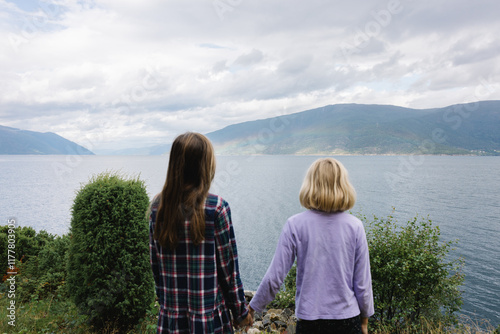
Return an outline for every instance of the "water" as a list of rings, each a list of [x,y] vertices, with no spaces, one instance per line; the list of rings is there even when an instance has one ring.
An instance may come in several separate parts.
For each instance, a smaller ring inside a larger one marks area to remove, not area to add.
[[[338,158],[347,168],[359,198],[353,210],[367,215],[388,216],[395,206],[397,219],[402,223],[418,214],[430,217],[434,223],[440,226],[443,240],[459,240],[452,256],[464,258],[466,263],[463,313],[474,318],[487,319],[496,327],[500,322],[500,242],[500,157],[397,156],[343,156]],[[298,192],[307,168],[318,157],[306,156],[272,156],[230,157],[217,157],[217,171],[212,190],[230,202],[239,251],[241,272],[245,289],[255,290],[269,265],[282,227],[288,217],[303,210],[298,199]],[[55,234],[67,234],[70,224],[72,202],[78,189],[87,182],[92,174],[113,170],[141,177],[146,183],[151,197],[161,190],[166,175],[167,157],[156,156],[0,156],[0,204],[2,224],[6,224],[9,217],[15,217],[20,225],[29,226]]]

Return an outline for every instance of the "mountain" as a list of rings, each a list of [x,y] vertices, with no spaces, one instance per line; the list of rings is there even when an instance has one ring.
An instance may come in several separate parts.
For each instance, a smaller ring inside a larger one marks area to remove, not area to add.
[[[0,154],[5,154],[20,155],[24,154],[43,155],[47,154],[60,155],[93,155],[94,153],[83,147],[56,134],[49,132],[44,133],[17,129],[15,128],[0,126]]]
[[[387,105],[337,104],[283,116],[235,124],[207,134],[213,143],[218,154],[321,154],[325,155],[338,154],[445,154],[500,155],[500,101],[483,101],[474,103],[454,105],[443,108],[423,109],[413,109]]]

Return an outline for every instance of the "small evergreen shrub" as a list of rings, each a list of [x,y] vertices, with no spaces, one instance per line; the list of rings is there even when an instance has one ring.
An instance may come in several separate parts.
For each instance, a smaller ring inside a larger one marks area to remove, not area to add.
[[[87,316],[91,325],[98,330],[110,325],[124,331],[137,324],[149,308],[154,298],[154,283],[149,263],[148,224],[146,213],[149,203],[149,199],[143,182],[138,179],[126,179],[116,174],[104,173],[93,177],[77,194],[73,204],[67,267],[68,271],[67,283],[71,297],[81,312]]]
[[[456,313],[461,309],[462,301],[462,294],[461,287],[464,280],[462,259],[449,259],[448,254],[454,242],[440,242],[440,232],[439,227],[433,225],[430,219],[415,217],[400,227],[391,215],[385,219],[374,218],[367,230],[367,236],[369,247],[375,306],[375,314],[372,318],[372,328],[382,328],[386,331],[397,331],[401,328],[419,324],[422,318],[433,323],[440,323],[445,326],[453,325],[457,322]],[[360,218],[366,221],[365,217]]]

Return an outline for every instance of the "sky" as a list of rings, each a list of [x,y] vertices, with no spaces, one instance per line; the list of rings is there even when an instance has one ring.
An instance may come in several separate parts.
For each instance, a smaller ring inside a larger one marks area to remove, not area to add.
[[[177,135],[186,131],[209,133],[231,124],[283,115],[339,103],[388,104],[414,108],[432,108],[476,101],[500,99],[500,2],[493,0],[355,0],[347,1],[325,0],[135,0],[0,0],[0,125],[42,132],[53,132],[95,151],[149,146],[171,142]]]

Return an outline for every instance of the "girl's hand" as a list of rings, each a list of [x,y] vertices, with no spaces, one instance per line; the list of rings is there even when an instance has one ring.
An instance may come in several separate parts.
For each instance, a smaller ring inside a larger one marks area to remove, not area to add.
[[[361,324],[362,334],[368,334],[368,318],[362,317],[361,318]]]
[[[237,324],[236,328],[244,328],[247,332],[249,329],[253,324],[253,313],[251,312],[249,312],[246,318],[238,324]]]

